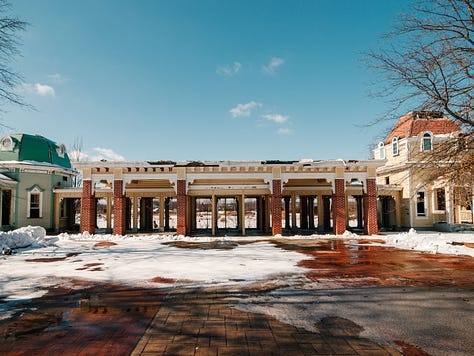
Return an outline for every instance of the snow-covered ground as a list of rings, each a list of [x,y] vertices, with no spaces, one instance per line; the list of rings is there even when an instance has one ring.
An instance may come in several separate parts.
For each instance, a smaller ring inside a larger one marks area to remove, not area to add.
[[[11,249],[15,253],[0,257],[0,297],[6,301],[27,299],[40,296],[45,292],[47,287],[60,283],[59,278],[66,279],[74,278],[95,281],[120,283],[143,287],[158,286],[163,279],[172,280],[176,283],[196,286],[222,284],[246,283],[292,275],[302,275],[306,269],[297,266],[298,262],[308,257],[297,252],[280,249],[269,241],[270,237],[196,237],[165,235],[120,236],[114,235],[62,234],[55,236],[46,236],[45,230],[40,227],[27,227],[0,234],[0,246],[5,254]],[[347,239],[372,238],[385,241],[385,246],[429,252],[474,256],[474,248],[468,247],[462,243],[474,244],[474,233],[452,233],[418,232],[411,230],[411,232],[372,236],[360,236],[347,232],[342,236],[328,235],[296,236],[284,238],[295,239]],[[181,248],[168,243],[177,241],[194,242],[219,241],[220,248]],[[95,245],[102,240],[114,243],[102,247]],[[253,242],[250,244],[235,244],[233,240]]]
[[[446,305],[453,303],[454,310],[465,310],[465,302],[474,298],[471,291],[461,291],[467,295],[449,297],[447,291],[431,291],[432,295],[423,295],[415,304],[411,290],[402,287],[353,289],[332,285],[330,281],[309,282],[304,276],[306,269],[298,266],[299,262],[308,258],[305,254],[282,249],[272,243],[270,237],[193,237],[156,234],[132,236],[74,234],[62,234],[48,237],[42,227],[27,227],[6,233],[0,233],[0,246],[5,253],[0,259],[0,318],[9,318],[16,303],[43,296],[48,287],[67,284],[73,279],[124,284],[139,287],[154,287],[180,285],[188,287],[247,284],[270,281],[281,288],[257,297],[243,299],[235,304],[237,308],[269,314],[285,322],[312,330],[315,324],[325,316],[336,315],[352,320],[365,327],[364,335],[373,338],[382,337],[386,340],[400,339],[420,345],[436,354],[440,354],[428,344],[437,341],[427,335],[419,336],[419,325],[409,320],[414,313],[428,312],[433,305],[422,300],[439,300]],[[367,239],[374,239],[371,244],[435,253],[474,256],[474,233],[453,233],[419,232],[412,230],[405,233],[393,233],[374,236],[360,236],[347,232],[340,236],[330,235],[292,236],[284,239],[343,239],[351,241],[365,239],[358,244],[365,244]],[[450,309],[444,308],[445,316],[439,315],[428,323],[434,327],[441,328],[450,321]],[[456,353],[463,351],[462,345],[458,347],[453,344],[448,349]],[[453,339],[453,343],[460,338],[464,328]],[[462,320],[462,313],[454,320]],[[469,340],[469,332],[462,338]],[[383,316],[383,321],[373,315]],[[456,323],[452,329],[460,328]],[[427,293],[422,290],[414,293]]]

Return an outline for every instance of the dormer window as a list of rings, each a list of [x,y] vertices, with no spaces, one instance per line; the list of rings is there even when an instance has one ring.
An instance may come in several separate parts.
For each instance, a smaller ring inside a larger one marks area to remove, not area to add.
[[[383,142],[380,142],[378,145],[379,155],[379,159],[385,159],[385,147]]]
[[[393,137],[392,142],[392,152],[393,156],[395,156],[399,154],[399,146],[398,137]]]
[[[422,151],[431,151],[432,149],[432,135],[429,133],[424,133],[422,139]]]
[[[59,157],[64,158],[64,156],[66,152],[66,148],[64,144],[61,144],[56,147],[56,151]]]
[[[7,136],[2,137],[0,140],[0,150],[3,151],[12,151],[14,147],[14,143],[11,137],[7,135]]]

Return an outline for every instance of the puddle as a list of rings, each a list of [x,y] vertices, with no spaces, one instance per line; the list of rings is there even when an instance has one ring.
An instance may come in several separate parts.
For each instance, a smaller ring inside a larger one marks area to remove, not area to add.
[[[200,242],[176,241],[168,242],[163,244],[175,247],[189,249],[198,249],[207,250],[211,249],[222,250],[231,250],[239,246],[240,243],[233,241],[222,241]]]
[[[97,355],[106,354],[126,355],[130,354],[156,313],[165,297],[165,291],[142,289],[136,289],[113,285],[96,285],[79,291],[62,287],[58,288],[52,288],[46,296],[31,301],[27,304],[23,305],[16,315],[8,320],[0,320],[0,336],[3,340],[0,346],[0,355],[11,355],[18,354],[18,343],[21,342],[21,350],[27,350],[32,354],[79,354],[85,350],[92,352]]]
[[[353,240],[329,240],[313,241],[302,246],[299,241],[294,243],[288,240],[273,242],[282,249],[297,251],[310,257],[300,262],[299,266],[311,269],[305,275],[312,281],[331,279],[348,286],[378,285],[393,286],[397,285],[420,286],[454,286],[468,288],[474,288],[474,258],[467,256],[461,256],[437,254],[430,254],[413,251],[396,249],[391,247],[367,245],[365,240],[361,241],[362,245]]]

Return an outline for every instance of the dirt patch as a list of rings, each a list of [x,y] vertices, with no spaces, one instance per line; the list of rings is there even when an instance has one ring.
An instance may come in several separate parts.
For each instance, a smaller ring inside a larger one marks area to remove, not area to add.
[[[170,284],[175,283],[175,281],[174,279],[161,277],[157,276],[159,277],[154,277],[151,281],[151,282],[158,283]]]
[[[117,243],[109,241],[102,241],[97,243],[93,246],[96,247],[108,247],[112,246],[117,245]]]
[[[395,340],[394,342],[402,349],[404,355],[419,356],[431,356],[426,352],[424,351],[420,348],[415,346],[399,340]]]
[[[103,269],[99,267],[97,267],[95,266],[100,266],[104,264],[102,263],[87,263],[89,264],[85,264],[84,267],[78,268],[75,269],[78,270],[86,270],[88,269],[92,271],[102,271]],[[96,267],[92,269],[91,267]]]
[[[69,253],[62,257],[48,257],[31,259],[27,259],[24,261],[29,262],[51,262],[62,261],[66,259],[72,257],[77,256],[81,253]]]
[[[175,247],[189,249],[200,249],[207,250],[211,249],[224,250],[230,250],[236,248],[240,243],[233,241],[222,241],[200,242],[176,241],[168,242],[163,244]]]
[[[470,248],[474,248],[474,243],[462,242],[458,242],[454,241],[450,243],[455,246],[464,246]]]

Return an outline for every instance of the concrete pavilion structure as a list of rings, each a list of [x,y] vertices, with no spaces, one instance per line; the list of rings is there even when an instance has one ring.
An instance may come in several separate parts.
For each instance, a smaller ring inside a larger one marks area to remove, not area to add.
[[[237,234],[250,234],[245,207],[252,203],[254,233],[275,235],[301,232],[332,231],[337,234],[343,234],[349,225],[348,198],[356,202],[357,228],[368,234],[378,233],[377,216],[376,170],[384,164],[384,160],[345,161],[341,160],[316,161],[305,160],[300,161],[229,161],[207,162],[77,162],[73,165],[82,172],[82,188],[55,190],[57,203],[65,199],[81,199],[81,231],[93,233],[98,229],[98,199],[106,203],[103,211],[108,229],[116,235],[144,231],[165,231],[169,229],[171,205],[176,208],[176,234],[181,235],[199,234],[203,229],[198,220],[205,202],[210,220],[206,232],[214,236],[222,234],[218,219],[218,211],[222,206],[226,209],[228,200],[233,202],[232,208],[237,220],[235,228]],[[56,223],[59,228],[59,214],[56,214]],[[159,223],[153,220],[156,215]]]

